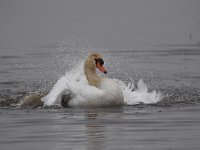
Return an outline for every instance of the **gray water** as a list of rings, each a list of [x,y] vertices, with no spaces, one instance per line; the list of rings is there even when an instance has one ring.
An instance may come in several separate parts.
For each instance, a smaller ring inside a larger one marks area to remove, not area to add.
[[[7,150],[14,149],[19,149],[23,150],[30,149],[47,149],[52,150],[59,149],[57,150],[66,149],[86,149],[91,150],[96,149],[101,150],[108,149],[127,150],[131,149],[152,150],[186,149],[199,149],[199,140],[200,136],[199,129],[200,129],[199,124],[200,114],[199,107],[193,107],[170,109],[151,107],[147,107],[143,109],[135,107],[129,107],[128,106],[121,108],[112,108],[86,109],[46,110],[4,110],[1,116],[1,123],[0,127],[1,137],[1,149]]]
[[[132,79],[136,82],[142,78],[150,90],[155,90],[162,93],[163,99],[155,105],[146,105],[124,106],[120,108],[81,108],[17,109],[1,103],[0,114],[0,146],[2,150],[7,149],[99,149],[161,149],[165,150],[176,149],[200,149],[199,139],[200,135],[199,119],[200,85],[200,71],[199,67],[200,61],[200,1],[196,0],[162,0],[103,0],[99,1],[91,0],[75,0],[71,1],[59,0],[42,0],[38,1],[32,0],[20,0],[16,1],[8,0],[0,0],[0,101],[16,102],[29,92],[40,90],[48,92],[60,77],[91,52],[101,53],[104,57],[108,73],[107,77],[115,77],[127,83]]]

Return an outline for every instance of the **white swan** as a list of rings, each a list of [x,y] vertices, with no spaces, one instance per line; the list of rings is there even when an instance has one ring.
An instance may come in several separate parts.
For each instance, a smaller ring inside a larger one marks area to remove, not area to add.
[[[91,54],[85,61],[84,63],[79,64],[72,69],[71,71],[67,71],[65,76],[61,77],[53,87],[53,89],[47,94],[43,92],[38,91],[27,95],[15,106],[20,107],[33,107],[48,106],[58,104],[58,105],[75,107],[78,106],[82,107],[83,106],[112,106],[129,105],[133,105],[141,103],[147,104],[151,104],[156,103],[162,99],[162,95],[158,92],[155,91],[149,92],[146,84],[141,80],[137,83],[137,89],[131,81],[127,86],[123,81],[115,79],[103,78],[97,75],[96,69],[99,69],[102,73],[107,73],[105,68],[103,67],[104,62],[100,54]]]
[[[79,74],[76,78],[76,73],[72,72],[70,76],[70,74],[68,74],[60,79],[54,86],[54,87],[48,95],[41,99],[44,103],[44,105],[50,105],[57,104],[61,103],[62,96],[65,95],[67,98],[68,106],[116,106],[123,105],[124,103],[124,99],[123,92],[121,88],[118,84],[118,83],[113,80],[109,78],[103,78],[97,75],[96,69],[100,69],[99,70],[104,73],[107,73],[105,68],[104,67],[104,62],[101,55],[99,54],[92,54],[85,60],[84,65],[84,67],[80,69],[84,70],[82,77],[81,79]],[[72,78],[73,75],[73,80]]]

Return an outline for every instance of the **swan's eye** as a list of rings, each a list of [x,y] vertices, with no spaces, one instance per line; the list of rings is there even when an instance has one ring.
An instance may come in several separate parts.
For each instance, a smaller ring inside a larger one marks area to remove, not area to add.
[[[99,63],[101,65],[105,64],[104,63],[103,59],[99,58],[98,59],[94,59],[96,64]]]

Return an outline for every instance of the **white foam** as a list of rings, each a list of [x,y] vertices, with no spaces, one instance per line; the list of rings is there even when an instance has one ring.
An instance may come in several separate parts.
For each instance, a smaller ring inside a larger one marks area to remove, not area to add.
[[[43,102],[44,100],[44,105],[51,105],[60,104],[62,94],[70,94],[72,98],[72,100],[70,100],[69,105],[74,106],[89,106],[87,105],[96,106],[105,106],[115,104],[110,99],[112,93],[104,92],[108,90],[105,86],[100,89],[97,88],[89,85],[83,72],[83,62],[75,67],[70,71],[66,72],[65,76],[61,77],[54,86],[53,88],[47,96],[42,98]],[[148,89],[147,85],[141,80],[137,83],[137,87],[135,90],[134,84],[130,82],[127,86],[123,81],[116,79],[111,79],[113,80],[117,83],[122,90],[123,91],[124,100],[124,104],[127,105],[134,105],[139,103],[150,104],[156,103],[161,100],[162,97],[161,94],[155,91],[149,92]],[[118,94],[118,97],[115,97],[115,99],[123,99],[120,95],[121,94]],[[121,93],[117,89],[113,89],[117,91],[115,93]]]
[[[124,101],[126,105],[133,105],[142,103],[145,104],[154,104],[158,102],[162,99],[162,95],[158,92],[154,91],[150,92],[149,93],[147,85],[144,83],[142,79],[140,79],[137,84],[137,88],[134,88],[134,84],[132,83],[127,84],[129,85],[125,85],[121,80],[119,83],[120,85],[123,89]]]

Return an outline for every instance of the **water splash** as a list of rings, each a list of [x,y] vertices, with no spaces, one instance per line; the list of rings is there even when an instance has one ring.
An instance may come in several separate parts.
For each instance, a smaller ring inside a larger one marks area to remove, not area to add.
[[[54,86],[53,88],[47,96],[42,99],[43,100],[45,105],[51,105],[60,104],[62,95],[68,95],[73,99],[72,103],[68,102],[72,106],[78,106],[79,104],[84,105],[84,103],[90,104],[93,106],[97,105],[99,106],[110,105],[110,103],[108,104],[109,99],[109,95],[104,95],[105,93],[103,92],[107,89],[99,89],[95,87],[88,85],[88,83],[83,72],[83,63],[84,62],[80,63],[71,70],[66,72],[66,74],[60,78]],[[147,85],[142,81],[142,78],[137,84],[137,89],[134,85],[133,82],[128,82],[130,83],[126,84],[121,80],[117,79],[111,79],[115,81],[122,90],[124,98],[124,104],[127,105],[133,105],[141,103],[147,104],[151,104],[159,102],[162,98],[161,94],[155,91],[149,92],[148,89]]]

